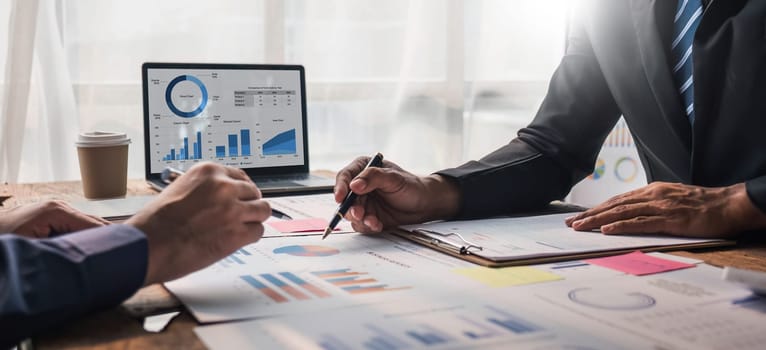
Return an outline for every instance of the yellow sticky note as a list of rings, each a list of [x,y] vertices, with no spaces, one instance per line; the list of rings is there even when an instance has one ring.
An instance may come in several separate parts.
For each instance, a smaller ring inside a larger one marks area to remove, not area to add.
[[[453,273],[465,276],[482,283],[490,287],[503,287],[530,284],[564,279],[561,276],[545,271],[530,267],[522,266],[520,267],[494,268],[481,267],[463,268],[452,270]]]

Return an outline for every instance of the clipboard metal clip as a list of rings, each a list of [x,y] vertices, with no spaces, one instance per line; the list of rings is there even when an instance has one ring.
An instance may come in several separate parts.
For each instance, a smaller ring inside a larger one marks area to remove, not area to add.
[[[460,234],[455,232],[445,233],[424,229],[416,229],[411,232],[419,234],[432,245],[444,247],[461,255],[467,255],[471,253],[471,249],[482,251],[483,247],[472,243],[463,238]],[[445,238],[451,236],[456,236],[465,244],[457,244]]]

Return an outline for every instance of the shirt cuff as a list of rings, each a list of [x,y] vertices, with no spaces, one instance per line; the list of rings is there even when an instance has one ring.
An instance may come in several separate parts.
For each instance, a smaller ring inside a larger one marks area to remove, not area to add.
[[[115,224],[69,234],[52,239],[51,243],[59,249],[66,250],[69,256],[81,261],[81,273],[80,277],[90,305],[97,307],[110,306],[121,302],[137,291],[144,284],[148,262],[148,245],[145,234],[131,225]]]

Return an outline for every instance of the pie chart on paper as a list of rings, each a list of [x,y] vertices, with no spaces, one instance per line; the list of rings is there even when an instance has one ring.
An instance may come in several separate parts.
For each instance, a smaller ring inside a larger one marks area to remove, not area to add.
[[[608,310],[638,310],[650,308],[656,304],[656,300],[652,296],[639,292],[627,292],[602,288],[580,288],[570,291],[568,294],[569,299],[574,303],[593,308]]]
[[[335,255],[341,252],[337,249],[323,246],[313,245],[291,245],[277,248],[273,250],[273,254],[287,254],[292,256],[311,257],[322,257]]]

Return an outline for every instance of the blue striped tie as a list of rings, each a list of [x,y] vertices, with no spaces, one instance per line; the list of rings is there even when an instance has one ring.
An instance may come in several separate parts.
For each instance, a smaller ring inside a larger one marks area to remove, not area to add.
[[[671,48],[674,65],[673,70],[674,79],[681,95],[685,112],[691,124],[693,124],[695,119],[694,106],[693,68],[692,61],[692,46],[694,35],[702,17],[703,7],[701,0],[679,0],[676,14],[674,20],[674,33]]]

